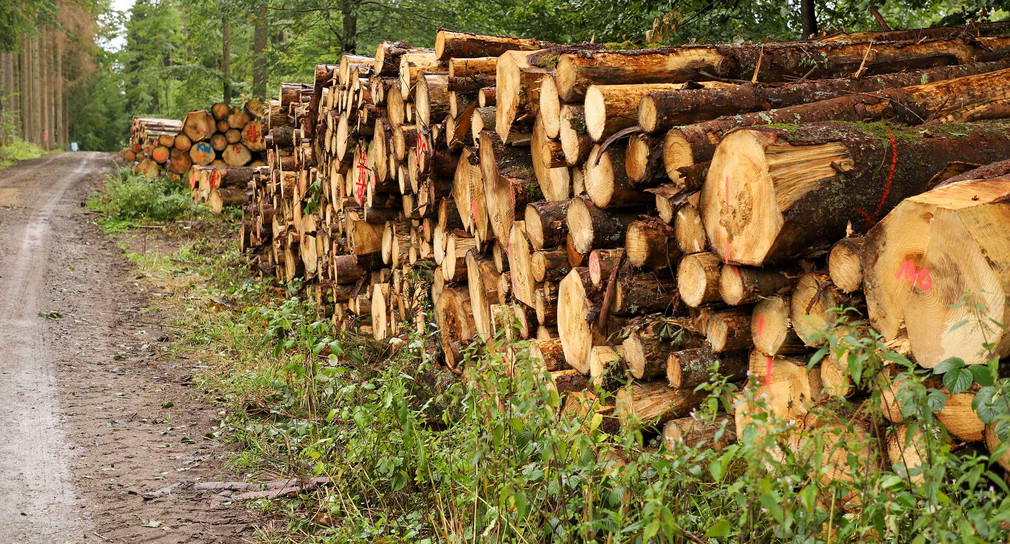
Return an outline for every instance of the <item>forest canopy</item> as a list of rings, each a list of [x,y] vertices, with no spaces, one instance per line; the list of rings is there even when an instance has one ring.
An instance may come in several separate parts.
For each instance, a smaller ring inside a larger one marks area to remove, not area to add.
[[[812,33],[877,30],[883,22],[897,29],[960,23],[975,19],[1006,19],[1005,3],[985,0],[875,0],[824,1],[820,0],[481,0],[136,0],[128,13],[115,12],[110,0],[23,0],[19,2],[0,2],[0,50],[18,50],[21,36],[47,26],[56,28],[77,46],[67,49],[67,80],[70,140],[78,141],[84,149],[117,149],[125,140],[130,118],[135,115],[175,117],[218,101],[237,102],[244,97],[264,97],[282,81],[310,81],[316,63],[336,63],[344,51],[371,55],[379,42],[394,35],[417,46],[431,46],[436,27],[490,34],[527,36],[558,43],[603,42],[627,49],[672,44],[798,39]],[[66,11],[84,14],[93,24],[67,24]]]

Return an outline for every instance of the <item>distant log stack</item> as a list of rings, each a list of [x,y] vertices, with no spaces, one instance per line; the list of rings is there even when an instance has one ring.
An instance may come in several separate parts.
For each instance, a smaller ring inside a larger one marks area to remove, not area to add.
[[[757,45],[686,46],[640,51],[611,51],[595,45],[557,46],[532,40],[438,31],[433,51],[400,41],[380,43],[373,57],[345,55],[338,65],[317,65],[311,85],[282,84],[279,98],[268,103],[262,148],[239,140],[251,154],[265,148],[270,169],[247,172],[230,164],[218,173],[194,165],[204,197],[245,183],[242,244],[258,272],[287,282],[300,277],[309,296],[333,323],[380,340],[434,327],[442,362],[461,372],[474,341],[480,349],[496,349],[499,334],[511,356],[518,341],[527,340],[560,395],[589,398],[584,375],[602,379],[615,373],[634,379],[611,407],[599,407],[606,421],[690,435],[695,427],[687,418],[704,397],[694,389],[718,372],[755,395],[732,413],[739,433],[762,409],[793,423],[795,431],[831,426],[807,413],[830,395],[861,399],[867,392],[849,376],[847,334],[868,334],[865,322],[850,322],[863,312],[887,340],[926,367],[955,354],[970,363],[1010,355],[1010,334],[988,335],[992,353],[982,353],[978,327],[957,327],[967,310],[951,309],[965,290],[974,292],[991,320],[1010,322],[1006,224],[1001,221],[1010,185],[1004,166],[968,170],[1010,157],[1005,105],[1010,81],[1010,39],[980,26],[972,39],[961,30],[858,34],[831,40]],[[184,126],[194,164],[244,161],[247,155],[232,151],[231,112],[223,116],[198,111]],[[808,369],[809,355],[827,344],[830,354]],[[957,412],[942,421],[951,428],[966,417]],[[959,173],[970,178],[929,190]]]
[[[131,127],[130,147],[123,152],[124,159],[133,165],[134,171],[149,177],[165,174],[175,180],[187,180],[194,202],[208,202],[213,210],[219,212],[225,204],[239,204],[245,201],[244,186],[217,186],[218,182],[233,183],[238,169],[264,167],[266,163],[265,127],[268,120],[267,106],[261,100],[250,100],[241,108],[221,103],[214,104],[210,109],[190,112],[182,121],[136,117]],[[222,176],[203,169],[193,169],[194,166],[227,169],[230,173]]]

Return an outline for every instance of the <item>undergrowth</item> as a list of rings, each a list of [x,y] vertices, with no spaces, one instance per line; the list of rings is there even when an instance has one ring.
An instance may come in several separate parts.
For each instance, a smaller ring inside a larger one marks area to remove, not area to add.
[[[0,169],[4,169],[14,165],[18,161],[33,159],[41,157],[47,153],[45,149],[33,143],[19,139],[15,139],[7,144],[0,145]]]
[[[466,351],[466,371],[460,377],[437,365],[434,331],[405,335],[385,344],[337,332],[318,310],[298,297],[301,285],[280,286],[252,279],[235,246],[204,239],[187,244],[168,258],[147,260],[146,273],[172,294],[164,302],[174,317],[175,351],[208,367],[198,383],[227,403],[231,430],[243,449],[231,463],[249,478],[328,476],[332,483],[301,496],[257,503],[279,524],[261,535],[266,542],[346,543],[501,542],[693,542],[1006,542],[1010,511],[1005,474],[993,460],[1007,453],[1006,441],[989,455],[983,446],[952,440],[934,416],[952,392],[979,391],[978,413],[1005,439],[1010,382],[1001,375],[997,358],[970,368],[953,358],[931,372],[888,349],[875,332],[834,334],[810,365],[831,354],[842,357],[859,396],[823,401],[797,420],[779,419],[760,409],[765,399],[718,376],[700,387],[708,396],[692,416],[718,427],[712,438],[694,446],[660,441],[652,422],[633,422],[616,435],[604,433],[605,419],[590,409],[559,414],[563,401],[522,343],[508,343],[500,337]],[[725,413],[746,403],[754,416],[732,444],[721,439],[735,431]],[[882,391],[894,389],[904,426],[890,425],[882,415]],[[899,432],[916,451],[888,460],[885,443]],[[608,404],[622,384],[593,385],[599,403]],[[846,331],[863,331],[858,322],[848,322]]]
[[[171,180],[163,176],[148,179],[141,175],[134,174],[127,168],[118,167],[114,174],[107,176],[103,191],[92,193],[87,205],[88,209],[103,214],[100,223],[107,232],[118,232],[130,227],[186,219],[190,220],[211,218],[207,208],[194,203],[189,193],[181,182]]]

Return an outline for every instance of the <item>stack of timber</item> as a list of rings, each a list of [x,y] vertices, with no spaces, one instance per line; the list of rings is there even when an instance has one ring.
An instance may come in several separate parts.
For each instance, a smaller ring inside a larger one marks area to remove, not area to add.
[[[130,164],[150,157],[155,147],[159,145],[160,137],[165,136],[173,137],[182,129],[182,122],[178,120],[146,117],[134,117],[130,129],[130,138],[128,147],[122,151],[122,158]]]
[[[165,174],[174,179],[187,179],[195,202],[208,202],[216,212],[225,204],[237,204],[245,202],[244,185],[252,176],[251,168],[265,167],[265,128],[268,111],[262,101],[254,99],[247,102],[240,108],[221,103],[214,104],[210,109],[191,112],[181,121],[137,117],[131,127],[131,146],[122,154],[128,162],[133,161],[134,171],[149,177]]]
[[[835,36],[818,41],[612,51],[594,45],[560,46],[532,40],[438,31],[433,50],[384,41],[372,57],[345,55],[338,65],[317,65],[312,85],[283,87],[269,114],[270,171],[251,178],[244,214],[243,245],[263,275],[306,281],[307,290],[334,323],[382,339],[435,325],[444,363],[459,372],[472,342],[491,350],[497,335],[505,335],[507,352],[524,339],[565,398],[565,410],[600,412],[610,427],[641,420],[670,439],[696,443],[713,430],[689,417],[703,397],[694,389],[712,377],[712,366],[765,402],[738,402],[730,415],[738,431],[763,410],[793,424],[797,449],[811,447],[802,430],[818,428],[847,433],[837,440],[882,458],[870,427],[814,415],[813,408],[841,396],[860,401],[868,393],[851,379],[843,337],[867,333],[867,325],[852,325],[833,308],[854,308],[895,347],[927,368],[954,354],[971,363],[984,362],[980,332],[957,326],[968,310],[950,309],[966,289],[980,293],[988,316],[1007,324],[1004,210],[1010,170],[998,164],[967,174],[970,169],[1009,159],[1010,40],[1004,24]],[[982,440],[985,433],[963,398],[954,395],[940,418],[958,440]],[[588,384],[613,376],[633,379],[610,406],[600,405]],[[993,355],[1010,356],[1010,334],[998,333]],[[809,369],[809,356],[827,344],[835,349]],[[907,438],[895,431],[895,447],[900,454]]]

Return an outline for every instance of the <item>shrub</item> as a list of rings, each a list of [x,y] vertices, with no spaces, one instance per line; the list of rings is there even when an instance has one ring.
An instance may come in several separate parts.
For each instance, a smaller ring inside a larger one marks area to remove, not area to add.
[[[44,155],[48,152],[41,147],[33,143],[20,139],[16,139],[0,147],[0,169],[6,168],[11,166],[18,161],[33,159]]]
[[[134,224],[146,222],[165,222],[183,218],[197,218],[206,213],[204,209],[193,203],[191,197],[180,182],[173,181],[161,176],[151,179],[135,174],[124,168],[118,168],[115,173],[107,177],[103,191],[93,194],[88,203],[88,208],[103,214],[102,225],[108,230],[119,230]]]

